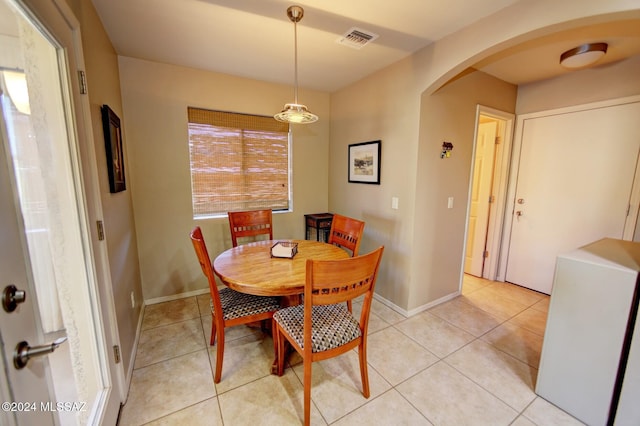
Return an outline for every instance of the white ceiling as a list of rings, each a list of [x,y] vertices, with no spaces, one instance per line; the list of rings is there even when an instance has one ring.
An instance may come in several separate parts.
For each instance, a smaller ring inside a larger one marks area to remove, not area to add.
[[[196,68],[289,85],[294,82],[294,24],[286,17],[286,9],[294,2],[279,0],[92,0],[118,54],[138,58]],[[512,4],[518,0],[486,0],[480,1],[458,0],[362,0],[358,1],[330,0],[301,0],[296,3],[304,7],[304,17],[298,25],[298,61],[300,86],[330,92],[340,89],[413,53],[427,45],[476,21]],[[477,64],[477,68],[513,84],[521,84],[551,77],[568,72],[558,65],[559,54],[586,41],[605,41],[611,44],[605,60],[609,62],[640,53],[640,21],[636,20],[618,25],[607,24],[547,36],[500,53]],[[339,44],[337,40],[354,26],[379,35],[376,40],[359,50]]]

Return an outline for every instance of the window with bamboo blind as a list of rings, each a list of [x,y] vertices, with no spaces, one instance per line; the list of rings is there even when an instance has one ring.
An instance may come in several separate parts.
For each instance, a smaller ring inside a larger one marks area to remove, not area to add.
[[[289,210],[291,204],[290,141],[288,124],[279,122],[271,117],[207,110],[188,107],[188,123],[193,213],[195,219],[224,215],[230,211],[264,209],[281,210]]]

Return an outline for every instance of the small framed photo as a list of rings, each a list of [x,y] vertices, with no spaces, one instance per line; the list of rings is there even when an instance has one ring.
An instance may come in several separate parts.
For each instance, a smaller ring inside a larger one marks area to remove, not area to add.
[[[103,125],[103,129],[105,140],[105,146],[108,172],[110,189],[111,194],[126,190],[124,163],[120,119],[106,104],[101,107]]]
[[[352,144],[348,145],[348,182],[353,183],[380,184],[381,140],[375,141]]]

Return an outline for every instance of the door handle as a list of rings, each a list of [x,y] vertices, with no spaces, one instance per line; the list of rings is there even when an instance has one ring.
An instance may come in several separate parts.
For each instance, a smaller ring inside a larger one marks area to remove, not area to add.
[[[2,304],[5,311],[9,313],[13,312],[17,307],[18,303],[23,303],[26,299],[26,294],[24,290],[19,290],[13,285],[7,285],[3,291],[2,300]]]
[[[57,339],[50,344],[37,346],[33,347],[29,346],[28,342],[23,341],[17,344],[14,353],[13,361],[15,369],[21,369],[25,367],[30,359],[36,357],[47,355],[51,353],[67,340],[67,337],[62,337]]]

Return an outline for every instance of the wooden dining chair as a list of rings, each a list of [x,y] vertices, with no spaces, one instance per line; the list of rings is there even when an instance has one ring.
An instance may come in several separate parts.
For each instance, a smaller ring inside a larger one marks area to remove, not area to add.
[[[370,395],[366,354],[368,322],[378,270],[384,247],[382,246],[366,255],[338,260],[306,260],[306,278],[303,304],[281,309],[273,315],[273,330],[277,351],[277,373],[282,376],[284,368],[285,342],[288,341],[291,345],[303,358],[304,370],[304,423],[309,426],[312,363],[337,356],[358,347],[358,351],[363,393],[366,399]],[[358,321],[348,309],[343,302],[364,294],[363,306]]]
[[[238,246],[238,238],[247,237],[253,237],[261,235],[268,235],[270,240],[273,240],[272,210],[268,209],[264,210],[243,211],[233,212],[228,212],[228,216],[232,240],[233,247]]]
[[[352,258],[358,255],[359,248],[364,230],[365,222],[355,219],[337,214],[334,214],[332,220],[328,239],[328,243],[333,244],[351,251]],[[352,312],[352,300],[347,300],[347,306],[350,312]]]
[[[273,315],[280,307],[278,298],[274,297],[256,296],[238,292],[226,287],[219,289],[216,284],[214,273],[203,236],[200,227],[195,227],[190,235],[195,251],[204,274],[208,279],[211,298],[210,307],[211,305],[212,323],[210,345],[214,345],[217,336],[216,364],[214,382],[219,383],[221,379],[224,349],[225,327],[229,327],[271,319]]]

